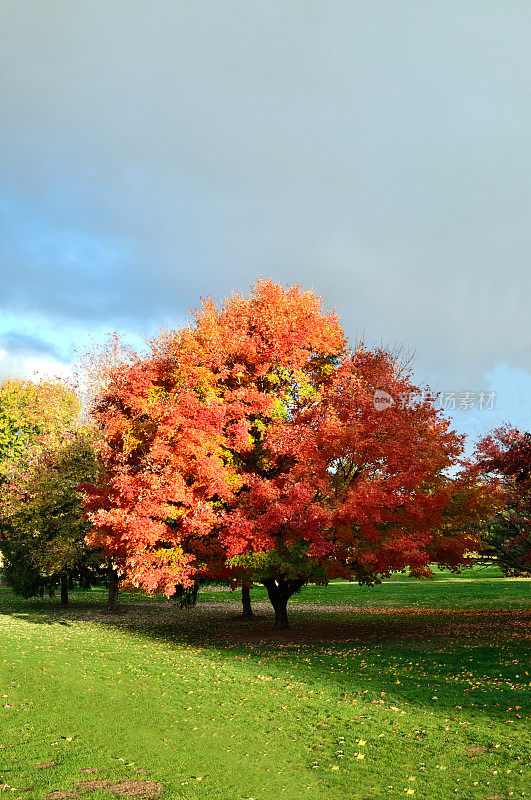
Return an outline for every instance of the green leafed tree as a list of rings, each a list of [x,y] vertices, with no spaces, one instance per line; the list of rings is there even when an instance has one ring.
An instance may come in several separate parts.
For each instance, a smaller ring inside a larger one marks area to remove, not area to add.
[[[56,441],[77,422],[81,411],[80,404],[74,392],[60,381],[43,381],[36,383],[28,380],[6,379],[0,385],[0,481],[4,480],[12,467],[27,451],[38,443]]]
[[[1,486],[2,513],[0,545],[4,561],[3,578],[14,591],[24,596],[31,596],[60,586],[62,603],[68,603],[68,587],[74,583],[86,586],[102,580],[105,561],[98,552],[86,545],[85,541],[88,525],[83,509],[79,487],[81,482],[95,479],[98,469],[93,430],[81,422],[79,402],[71,389],[57,382],[35,383],[8,380],[0,391],[2,435]]]

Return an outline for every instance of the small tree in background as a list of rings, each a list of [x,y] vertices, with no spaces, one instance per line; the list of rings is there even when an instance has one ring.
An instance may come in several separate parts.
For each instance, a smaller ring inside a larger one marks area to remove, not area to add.
[[[6,484],[9,474],[22,467],[24,459],[41,443],[57,442],[62,434],[78,416],[80,411],[79,403],[74,393],[60,381],[55,380],[36,383],[28,380],[6,379],[0,385],[0,546],[4,559],[3,577],[20,594],[29,596],[46,590],[53,594],[57,581],[46,581],[28,559],[26,551],[17,547],[14,540],[9,538],[12,532],[6,514]]]
[[[102,582],[106,574],[106,558],[85,543],[85,539],[89,526],[83,507],[79,483],[96,478],[98,466],[93,446],[93,435],[90,430],[79,429],[65,437],[61,443],[34,450],[23,463],[19,461],[8,477],[3,491],[5,525],[7,532],[2,544],[6,565],[6,581],[16,591],[28,597],[36,593],[36,588],[29,576],[37,574],[47,587],[61,586],[61,603],[68,604],[68,587],[76,583],[84,587]]]
[[[522,432],[512,426],[508,425],[495,430],[478,443],[475,455],[477,465],[485,476],[495,476],[499,481],[504,494],[505,505],[491,518],[484,531],[483,542],[483,555],[495,559],[504,573],[509,576],[529,576],[531,572],[531,432]]]
[[[87,546],[85,536],[89,528],[79,490],[79,482],[97,479],[98,463],[94,448],[94,431],[80,422],[80,405],[73,391],[59,382],[30,383],[10,381],[4,384],[0,396],[4,400],[0,417],[4,424],[1,497],[2,501],[1,537],[0,544],[4,559],[4,578],[14,591],[26,597],[41,593],[45,589],[52,592],[60,585],[62,603],[68,603],[68,587],[74,583],[86,586],[102,580],[102,555]]]

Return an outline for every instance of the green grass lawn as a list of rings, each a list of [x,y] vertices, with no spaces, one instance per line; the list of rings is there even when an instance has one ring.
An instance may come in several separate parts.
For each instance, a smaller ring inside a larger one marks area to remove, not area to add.
[[[354,800],[410,797],[433,800],[522,797],[528,785],[529,739],[524,712],[531,682],[525,640],[530,581],[503,578],[496,570],[475,570],[457,578],[440,572],[434,581],[422,583],[399,576],[374,590],[336,582],[325,588],[309,587],[293,600],[291,632],[271,632],[272,616],[259,589],[252,592],[259,615],[249,622],[238,619],[238,596],[226,590],[205,591],[197,608],[182,612],[171,602],[154,602],[140,596],[122,598],[123,613],[111,617],[100,612],[104,594],[101,590],[74,593],[70,607],[62,610],[54,600],[23,601],[0,589],[0,783],[7,798],[44,798],[50,792],[67,792],[86,779],[148,780],[163,784],[162,800],[265,800],[282,797],[292,800]],[[90,800],[113,797],[101,789],[80,794]],[[90,776],[81,770],[101,770]]]

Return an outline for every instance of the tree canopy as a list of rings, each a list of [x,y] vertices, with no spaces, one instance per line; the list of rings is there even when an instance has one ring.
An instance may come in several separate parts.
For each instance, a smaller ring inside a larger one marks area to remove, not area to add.
[[[503,572],[508,575],[531,575],[531,432],[522,432],[513,426],[507,425],[495,430],[480,441],[477,446],[475,455],[477,464],[484,475],[496,477],[500,482],[504,495],[504,504],[491,519],[486,527],[484,538],[484,554],[495,557]]]
[[[0,481],[5,477],[12,466],[38,440],[54,441],[67,429],[71,427],[80,414],[80,404],[74,392],[67,386],[59,381],[41,381],[37,383],[28,380],[6,379],[0,385]]]
[[[176,584],[189,585],[199,577],[231,578],[244,584],[257,579],[266,585],[280,625],[286,624],[285,605],[289,596],[307,581],[325,582],[339,576],[370,583],[407,566],[417,576],[428,575],[431,561],[453,567],[463,563],[476,542],[467,521],[484,512],[488,494],[471,469],[462,470],[458,479],[447,476],[462,454],[463,442],[432,402],[398,402],[420,394],[407,369],[386,349],[349,348],[337,314],[324,312],[319,298],[299,287],[283,287],[259,280],[248,297],[233,295],[220,308],[206,299],[188,328],[165,332],[151,341],[148,356],[131,354],[109,364],[106,381],[93,402],[92,413],[103,435],[100,481],[84,488],[93,528],[89,540],[119,563],[126,585],[173,594]],[[375,390],[387,392],[395,401],[382,411],[375,402]]]

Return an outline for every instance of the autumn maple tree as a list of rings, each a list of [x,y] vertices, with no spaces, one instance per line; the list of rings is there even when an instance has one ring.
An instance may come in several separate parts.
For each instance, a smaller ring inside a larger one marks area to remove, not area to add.
[[[531,432],[521,431],[512,425],[506,425],[492,431],[478,443],[475,453],[476,464],[485,476],[493,476],[498,479],[503,495],[503,504],[485,525],[483,541],[483,554],[494,558],[504,573],[511,576],[531,574]]]
[[[331,578],[342,577],[370,584],[406,566],[416,576],[428,576],[430,561],[453,568],[466,562],[466,552],[476,544],[469,520],[484,512],[488,488],[477,483],[474,473],[464,468],[458,481],[446,472],[460,458],[464,444],[432,402],[404,402],[419,395],[408,371],[386,349],[349,348],[336,313],[325,313],[318,298],[299,287],[286,288],[259,280],[248,297],[233,295],[219,308],[210,300],[204,301],[189,327],[164,333],[152,340],[148,355],[127,354],[120,360],[113,359],[92,405],[93,416],[102,433],[100,481],[84,488],[92,526],[89,541],[109,554],[119,566],[124,584],[169,595],[198,578],[232,579],[245,587],[254,581],[264,584],[275,611],[275,626],[287,627],[287,599],[309,581],[325,583]],[[395,399],[383,411],[373,400],[377,389]]]

